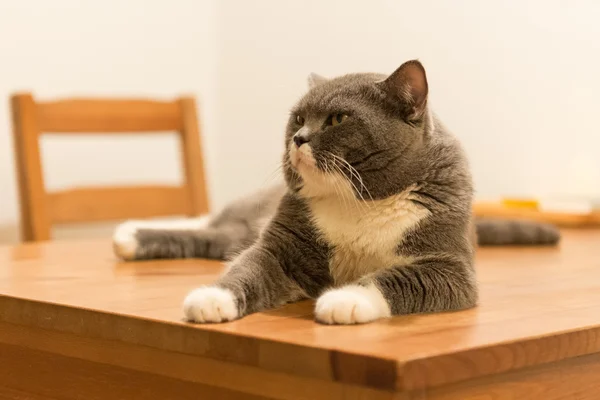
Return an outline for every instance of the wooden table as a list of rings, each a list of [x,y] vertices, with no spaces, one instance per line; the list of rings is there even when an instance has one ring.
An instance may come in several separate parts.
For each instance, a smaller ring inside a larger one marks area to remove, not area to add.
[[[468,311],[433,315],[405,316],[360,326],[324,326],[313,322],[311,301],[251,316],[228,324],[196,326],[182,322],[181,302],[187,291],[200,284],[211,282],[221,270],[221,264],[199,260],[123,263],[116,260],[108,241],[55,242],[0,248],[0,399],[248,399],[271,398],[294,399],[495,399],[598,399],[600,392],[600,231],[566,231],[560,249],[480,249],[477,264],[481,289],[481,306]]]

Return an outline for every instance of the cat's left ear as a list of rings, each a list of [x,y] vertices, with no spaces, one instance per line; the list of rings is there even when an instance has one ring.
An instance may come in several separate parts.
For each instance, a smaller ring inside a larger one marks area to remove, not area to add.
[[[412,60],[404,63],[386,79],[379,83],[389,95],[401,101],[404,107],[406,115],[404,116],[409,120],[416,120],[422,117],[427,105],[428,91],[428,84],[424,67],[418,60]]]
[[[309,89],[311,89],[321,84],[326,82],[328,79],[324,77],[313,72],[314,73],[309,74],[308,81]]]

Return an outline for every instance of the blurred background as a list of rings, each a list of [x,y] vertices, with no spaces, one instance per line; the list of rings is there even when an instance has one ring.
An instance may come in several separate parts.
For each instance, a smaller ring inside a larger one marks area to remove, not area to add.
[[[367,71],[390,73],[407,59],[419,58],[427,68],[432,106],[468,150],[475,178],[478,199],[505,196],[600,196],[600,137],[598,125],[600,82],[600,2],[592,0],[425,1],[375,0],[367,1],[197,0],[21,0],[0,2],[0,242],[16,242],[19,216],[9,105],[10,93],[30,90],[39,99],[109,96],[171,98],[184,94],[197,97],[211,209],[221,208],[226,202],[273,181],[283,147],[282,135],[290,106],[305,92],[307,75],[313,71],[325,76]],[[45,136],[42,141],[43,170],[48,191],[82,185],[113,185],[137,183],[179,183],[182,179],[177,142],[174,135],[148,136]]]

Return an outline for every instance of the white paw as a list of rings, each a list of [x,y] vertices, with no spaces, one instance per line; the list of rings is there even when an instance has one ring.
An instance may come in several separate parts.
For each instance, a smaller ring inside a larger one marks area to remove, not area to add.
[[[387,302],[379,290],[373,285],[364,287],[357,285],[351,285],[336,289],[331,290],[322,295],[317,301],[315,311],[316,319],[320,322],[330,324],[349,324],[366,323],[381,318],[389,317],[391,313]]]
[[[130,260],[134,259],[138,247],[138,243],[136,236],[140,224],[139,221],[127,221],[117,226],[113,235],[113,245],[115,253],[124,260]]]
[[[184,301],[183,307],[184,313],[187,319],[192,322],[204,323],[209,322],[221,322],[235,320],[238,316],[237,306],[233,294],[230,290],[216,287],[203,287],[194,290],[189,294]]]

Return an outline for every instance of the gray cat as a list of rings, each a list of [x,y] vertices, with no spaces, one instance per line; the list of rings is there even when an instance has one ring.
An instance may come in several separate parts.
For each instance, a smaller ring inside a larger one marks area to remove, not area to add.
[[[478,234],[480,244],[555,244],[560,237],[555,227],[534,223],[485,220],[474,225],[472,215],[473,185],[466,157],[460,145],[428,107],[428,85],[424,68],[420,62],[414,60],[405,63],[389,76],[374,74],[351,74],[328,80],[313,74],[309,80],[310,90],[293,109],[286,129],[283,168],[286,184],[275,186],[232,204],[214,216],[168,223],[128,221],[117,229],[114,240],[117,253],[126,259],[198,257],[231,258],[227,272],[212,285],[193,290],[184,301],[184,312],[188,320],[201,323],[228,321],[305,298],[317,298],[315,313],[317,321],[330,324],[363,323],[394,315],[467,309],[477,304],[477,290],[473,259]]]

